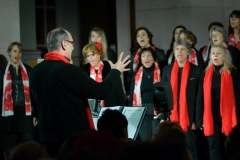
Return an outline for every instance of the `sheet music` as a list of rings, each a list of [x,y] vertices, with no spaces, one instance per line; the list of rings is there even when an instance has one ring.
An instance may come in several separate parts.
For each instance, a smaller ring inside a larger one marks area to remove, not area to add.
[[[144,112],[145,107],[124,107],[123,111],[122,112],[123,116],[124,114],[125,116],[128,121],[128,138],[130,138],[134,139],[134,137],[137,131],[138,127],[138,125]]]
[[[105,107],[101,108],[101,111],[99,113],[99,117],[101,117],[104,111],[108,109],[115,110],[120,110],[120,107],[122,106],[115,106],[113,107]]]
[[[95,129],[97,130],[97,125],[98,117],[93,117],[93,121]]]

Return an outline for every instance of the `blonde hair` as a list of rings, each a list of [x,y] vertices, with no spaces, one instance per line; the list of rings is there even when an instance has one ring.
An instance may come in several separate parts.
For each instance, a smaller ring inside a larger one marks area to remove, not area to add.
[[[210,55],[211,53],[212,55],[213,50],[217,48],[217,49],[221,49],[223,51],[224,57],[224,61],[223,66],[220,71],[221,74],[223,69],[224,69],[228,71],[228,73],[230,73],[232,69],[236,69],[236,68],[232,63],[232,58],[229,52],[224,46],[219,44],[220,45],[213,45],[211,48]],[[211,55],[209,57],[209,62],[207,68],[206,66],[206,71],[213,63],[211,57]]]
[[[108,44],[107,46],[107,41],[105,33],[103,29],[98,27],[94,27],[90,32],[89,37],[89,43],[92,43],[91,38],[92,31],[93,32],[95,32],[100,35],[102,39],[101,43],[103,48],[103,52],[102,50],[104,57],[103,61],[104,60],[107,60],[108,59],[107,52]]]
[[[96,42],[91,42],[93,43],[88,43],[90,44],[85,45],[82,51],[82,53],[85,58],[84,64],[86,64],[87,60],[86,62],[86,56],[88,52],[92,52],[92,53],[100,55],[100,59],[103,60],[104,60],[104,57],[103,50],[101,50],[99,51],[96,46]]]

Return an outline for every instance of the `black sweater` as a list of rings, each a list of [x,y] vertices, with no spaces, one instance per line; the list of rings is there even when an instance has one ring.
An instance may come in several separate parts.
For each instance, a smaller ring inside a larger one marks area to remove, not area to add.
[[[30,81],[33,93],[36,98],[38,111],[37,115],[39,128],[40,140],[42,142],[57,142],[61,143],[65,141],[69,136],[76,132],[84,133],[90,128],[89,125],[86,114],[87,98],[100,99],[105,99],[113,92],[114,88],[118,85],[120,78],[119,79],[120,73],[117,69],[111,69],[109,73],[103,83],[99,83],[95,81],[87,75],[86,75],[82,69],[74,65],[64,63],[63,61],[57,60],[44,60],[44,61],[35,66],[32,71],[30,77]]]

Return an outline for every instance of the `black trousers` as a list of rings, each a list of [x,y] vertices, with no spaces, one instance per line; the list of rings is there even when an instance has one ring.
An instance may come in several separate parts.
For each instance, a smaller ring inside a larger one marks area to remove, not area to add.
[[[159,119],[153,119],[153,113],[154,107],[152,103],[145,103],[147,104],[142,104],[142,106],[147,107],[147,110],[141,126],[139,132],[138,139],[140,139],[142,141],[147,141],[152,139],[153,134],[154,134],[157,127],[159,123]]]
[[[214,123],[214,134],[210,136],[207,136],[208,144],[209,148],[209,152],[210,160],[220,160],[222,156],[225,151],[225,149],[227,138],[221,131],[222,125],[221,123]]]
[[[191,125],[189,128],[188,126],[188,131],[185,133],[186,137],[187,147],[188,151],[189,151],[193,158],[193,160],[198,160],[198,155],[197,151],[196,138],[195,134],[193,130],[191,130]]]
[[[17,134],[17,133],[6,133],[6,144],[7,142],[6,147],[6,151],[8,157],[9,155],[16,144]],[[25,142],[29,141],[33,141],[34,139],[33,133],[18,133],[20,134],[21,134],[22,141]]]

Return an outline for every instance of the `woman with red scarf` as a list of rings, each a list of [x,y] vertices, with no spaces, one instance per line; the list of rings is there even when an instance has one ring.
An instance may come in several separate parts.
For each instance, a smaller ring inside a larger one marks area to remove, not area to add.
[[[201,68],[189,62],[188,58],[191,53],[191,45],[184,39],[179,39],[174,42],[174,53],[175,59],[174,63],[165,67],[163,71],[162,81],[170,82],[172,88],[173,98],[173,109],[170,116],[170,121],[174,122],[178,122],[185,133],[186,134],[187,148],[191,154],[194,160],[197,160],[198,158],[195,133],[192,131],[196,129],[195,117],[196,99],[199,79],[202,72]]]
[[[139,63],[137,67],[136,66],[137,72],[133,75],[131,85],[130,91],[129,106],[142,106],[147,107],[147,111],[145,116],[141,127],[139,132],[139,136],[141,140],[150,140],[157,126],[156,121],[158,120],[153,120],[154,112],[153,100],[152,89],[152,85],[155,83],[160,82],[161,78],[160,71],[160,67],[157,62],[156,59],[157,59],[156,54],[153,49],[149,48],[146,48],[142,49],[139,55]]]
[[[137,46],[138,50],[132,56],[132,60],[129,66],[130,70],[127,75],[123,75],[128,77],[126,78],[124,78],[124,84],[127,97],[129,97],[130,87],[132,77],[137,71],[137,67],[139,63],[139,55],[143,48],[151,48],[156,54],[156,61],[158,62],[159,66],[164,67],[166,64],[167,66],[167,58],[164,52],[164,50],[158,48],[153,45],[152,39],[153,35],[147,28],[143,27],[139,27],[135,32],[135,36],[134,45]]]
[[[88,75],[93,79],[98,82],[102,82],[106,77],[108,73],[111,69],[111,67],[108,61],[102,60],[104,59],[103,48],[100,42],[93,43],[95,42],[91,43],[90,43],[85,46],[84,47],[82,51],[83,55],[86,59],[87,64],[84,65],[83,68],[87,74]],[[100,101],[101,106],[103,107],[120,106],[124,106],[125,104],[125,97],[121,81],[119,81],[119,82],[113,93],[106,99]]]
[[[239,49],[240,52],[240,10],[236,10],[232,11],[232,12],[229,17],[229,30],[228,28],[229,34],[229,41],[232,46],[234,46]]]
[[[179,38],[184,39],[191,45],[192,49],[191,48],[191,53],[188,58],[189,62],[191,62],[191,63],[196,65],[202,68],[204,68],[204,66],[203,55],[199,52],[196,50],[195,46],[197,42],[197,38],[196,37],[191,31],[187,30],[181,30],[180,33]]]
[[[203,130],[205,136],[207,137],[209,148],[210,160],[217,160],[221,159],[221,154],[224,153],[224,142],[231,131],[233,127],[237,125],[237,119],[239,103],[239,85],[240,81],[238,73],[235,67],[232,63],[231,56],[229,52],[224,46],[220,44],[221,45],[214,45],[211,47],[210,58],[209,63],[206,69],[203,73],[199,83],[198,95],[197,96],[196,119],[198,127]]]
[[[14,42],[9,45],[8,49],[8,53],[10,58],[10,60],[7,65],[0,68],[0,84],[1,88],[0,92],[1,98],[1,115],[0,132],[6,133],[6,144],[7,142],[6,151],[8,156],[15,145],[16,137],[17,139],[17,134],[20,134],[24,142],[34,140],[33,133],[34,128],[37,124],[36,119],[33,114],[33,103],[29,83],[29,78],[31,67],[21,62],[22,52],[22,48],[21,44],[17,42]]]

